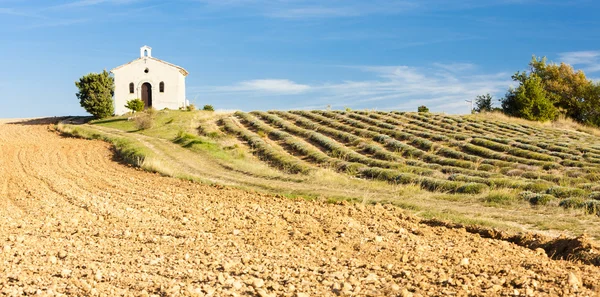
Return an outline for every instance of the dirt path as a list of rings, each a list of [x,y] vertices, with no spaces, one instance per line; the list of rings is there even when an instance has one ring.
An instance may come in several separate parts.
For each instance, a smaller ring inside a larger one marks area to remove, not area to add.
[[[505,242],[481,238],[458,229],[428,227],[404,216],[400,210],[390,206],[334,205],[316,202],[296,201],[233,189],[214,187],[163,177],[131,168],[112,161],[112,154],[107,143],[59,137],[44,125],[0,124],[0,295],[15,296],[39,294],[43,295],[172,296],[328,296],[333,295],[366,296],[519,295],[544,296],[572,295],[593,296],[600,286],[600,268],[551,260],[543,254]]]

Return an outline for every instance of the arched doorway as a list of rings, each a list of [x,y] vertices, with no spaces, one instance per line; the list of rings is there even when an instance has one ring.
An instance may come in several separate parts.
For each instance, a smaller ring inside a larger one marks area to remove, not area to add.
[[[142,84],[141,95],[142,98],[141,98],[144,103],[145,108],[153,107],[152,106],[152,87],[150,83],[147,82]]]

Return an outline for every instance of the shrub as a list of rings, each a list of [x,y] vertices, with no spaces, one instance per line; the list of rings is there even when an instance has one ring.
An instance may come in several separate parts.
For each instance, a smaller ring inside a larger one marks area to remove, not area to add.
[[[589,194],[588,198],[594,200],[599,200],[600,202],[600,192],[591,192],[593,193]]]
[[[193,104],[189,104],[188,106],[187,104],[186,110],[189,111],[195,111],[196,109],[195,105]]]
[[[550,188],[545,192],[558,198],[580,197],[585,195],[585,191],[583,189],[575,188],[571,188],[556,186]]]
[[[581,208],[585,206],[585,202],[580,198],[568,198],[560,201],[559,206],[563,207],[564,208]]]
[[[154,120],[152,116],[150,114],[146,113],[142,113],[140,114],[134,118],[136,128],[141,129],[139,130],[144,130],[152,128]]]
[[[483,200],[485,202],[493,204],[507,205],[512,203],[515,199],[515,197],[509,193],[502,191],[493,191],[488,194]]]
[[[428,113],[429,111],[429,109],[424,105],[418,107],[418,112],[421,113]]]
[[[477,194],[481,193],[487,189],[488,189],[488,186],[484,184],[478,183],[467,183],[467,184],[460,186],[457,190],[458,193],[471,194]]]
[[[145,106],[143,101],[141,99],[137,98],[135,99],[134,99],[127,101],[125,107],[130,110],[133,112],[131,113],[139,112],[143,111]]]
[[[80,104],[85,110],[96,118],[104,118],[112,116],[114,113],[114,109],[112,96],[114,95],[114,80],[105,69],[102,73],[91,73],[80,78],[75,84],[80,91],[75,94],[80,101]]]
[[[204,111],[214,111],[214,107],[211,105],[204,105],[203,108]]]
[[[584,203],[584,207],[585,211],[589,214],[595,214],[600,216],[600,201],[596,200],[590,200]]]
[[[478,168],[478,170],[490,172],[488,171],[494,171],[496,167],[492,165],[488,164],[481,164]]]
[[[554,198],[553,196],[546,194],[535,193],[530,191],[524,191],[519,194],[520,198],[524,200],[529,202],[530,204],[535,205],[545,205]]]
[[[539,193],[546,192],[548,195],[547,191],[551,186],[552,188],[552,184],[545,182],[532,182],[534,183],[527,184],[524,189],[532,192]]]

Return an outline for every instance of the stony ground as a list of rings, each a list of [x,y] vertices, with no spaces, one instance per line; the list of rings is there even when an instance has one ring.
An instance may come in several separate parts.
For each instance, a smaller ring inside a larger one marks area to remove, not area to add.
[[[485,239],[458,229],[425,226],[392,206],[337,205],[288,199],[234,189],[197,184],[146,173],[115,162],[109,146],[103,142],[64,138],[49,130],[44,121],[35,121],[24,124],[0,124],[0,295],[175,296],[480,296],[596,296],[600,289],[600,271],[598,267],[549,259],[543,251],[526,249],[504,241]]]

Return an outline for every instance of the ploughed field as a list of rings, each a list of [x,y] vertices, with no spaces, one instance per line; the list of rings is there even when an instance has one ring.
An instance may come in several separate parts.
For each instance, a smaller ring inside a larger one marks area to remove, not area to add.
[[[504,241],[482,238],[463,229],[426,226],[392,205],[331,204],[315,201],[293,200],[266,194],[194,183],[153,174],[118,163],[109,145],[100,141],[61,137],[49,129],[48,122],[42,120],[0,125],[0,295],[11,296],[35,295],[118,296],[395,296],[497,295],[550,296],[567,295],[594,296],[600,288],[599,267],[549,259],[543,250],[531,250]],[[431,175],[411,174],[433,178],[442,170],[435,169]],[[589,163],[583,155],[579,162]]]
[[[600,138],[586,133],[537,125],[498,120],[422,113],[347,111],[272,111],[268,112],[237,112],[230,117],[220,120],[224,129],[244,140],[252,147],[254,153],[267,162],[289,172],[304,173],[313,170],[316,166],[329,168],[361,178],[382,180],[400,184],[415,184],[428,191],[473,194],[492,193],[490,200],[500,200],[510,193],[535,205],[547,204],[571,208],[580,208],[589,213],[600,213]]]

